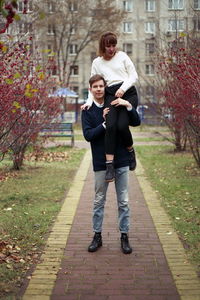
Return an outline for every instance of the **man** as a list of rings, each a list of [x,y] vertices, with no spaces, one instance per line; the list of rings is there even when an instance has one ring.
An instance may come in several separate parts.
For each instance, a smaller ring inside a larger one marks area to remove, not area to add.
[[[90,90],[94,97],[94,101],[90,109],[82,111],[82,128],[85,139],[90,142],[92,154],[93,167],[95,178],[95,195],[93,211],[93,229],[95,233],[92,241],[88,248],[88,252],[94,252],[98,250],[98,248],[102,246],[102,236],[101,236],[104,213],[104,207],[106,199],[106,194],[108,186],[108,182],[105,181],[106,168],[105,145],[104,139],[106,127],[105,117],[109,112],[109,108],[104,109],[104,98],[105,86],[106,84],[104,78],[99,75],[94,75],[89,79]],[[132,249],[129,243],[128,235],[129,227],[129,216],[128,193],[128,177],[130,158],[130,154],[118,137],[116,153],[114,157],[115,177],[115,186],[117,197],[118,209],[119,229],[121,233],[121,248],[123,253],[128,254],[132,252]],[[135,126],[140,125],[140,119],[136,111],[128,101],[119,98],[111,102],[111,105],[120,106],[120,109],[127,109],[129,115],[130,125]]]

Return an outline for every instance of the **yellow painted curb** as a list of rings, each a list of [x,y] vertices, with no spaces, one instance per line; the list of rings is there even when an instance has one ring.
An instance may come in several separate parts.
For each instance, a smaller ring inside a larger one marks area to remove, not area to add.
[[[38,264],[33,274],[28,286],[22,299],[25,300],[37,299],[42,300],[49,300],[56,280],[56,276],[60,266],[61,261],[66,244],[71,228],[78,204],[88,171],[90,165],[91,157],[90,152],[88,149],[81,163],[79,170],[78,170],[71,187],[65,199],[48,239],[44,251],[43,255],[41,257],[42,263]]]
[[[144,169],[141,164],[137,158],[137,164],[136,175],[142,190],[145,200],[147,204],[160,240],[170,269],[175,283],[178,291],[180,295],[181,300],[200,300],[200,281],[197,275],[193,266],[188,262],[186,254],[182,244],[172,226],[169,218],[163,207],[162,207],[159,199],[156,193],[151,186],[149,182],[146,178]]]

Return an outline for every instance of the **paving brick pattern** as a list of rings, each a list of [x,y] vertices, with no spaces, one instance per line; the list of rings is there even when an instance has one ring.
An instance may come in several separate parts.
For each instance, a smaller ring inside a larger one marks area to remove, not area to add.
[[[92,221],[93,183],[93,173],[91,167],[82,191],[78,207],[67,242],[59,272],[58,271],[56,282],[52,293],[51,300],[176,300],[180,299],[171,272],[169,268],[151,216],[148,209],[136,177],[132,171],[130,174],[130,203],[131,213],[130,242],[133,248],[133,253],[129,255],[125,255],[121,252],[120,245],[120,237],[117,224],[117,213],[114,183],[110,184],[108,191],[105,213],[103,233],[103,247],[94,253],[88,253],[87,248],[93,237],[91,219]]]

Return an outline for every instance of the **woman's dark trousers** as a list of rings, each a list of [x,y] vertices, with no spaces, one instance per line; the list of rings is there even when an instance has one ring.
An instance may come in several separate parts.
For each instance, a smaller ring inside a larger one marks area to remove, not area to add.
[[[106,154],[113,154],[114,156],[116,145],[116,137],[118,133],[122,140],[125,147],[130,147],[133,145],[133,141],[131,133],[129,129],[129,118],[127,108],[120,106],[116,107],[109,104],[116,99],[115,95],[116,91],[120,88],[121,84],[117,84],[119,85],[115,85],[108,87],[106,87],[105,92],[105,107],[109,107],[110,110],[106,117],[106,127],[105,142],[105,146]],[[133,87],[126,91],[122,98],[130,102],[134,108],[137,108],[138,102],[138,98],[136,89],[133,85]]]

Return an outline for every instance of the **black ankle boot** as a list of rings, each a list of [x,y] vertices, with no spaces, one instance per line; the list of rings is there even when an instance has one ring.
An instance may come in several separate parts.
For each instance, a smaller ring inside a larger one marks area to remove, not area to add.
[[[96,232],[91,243],[88,248],[89,253],[90,252],[94,252],[98,250],[98,248],[102,246],[102,241],[101,232],[97,233]]]
[[[129,170],[134,171],[136,168],[136,157],[134,147],[132,151],[130,151],[131,158],[130,159],[129,166]]]
[[[106,163],[106,171],[105,180],[106,182],[110,182],[114,181],[115,176],[115,172],[113,162],[108,162],[110,163]]]
[[[128,235],[126,233],[122,233],[121,236],[121,247],[122,251],[124,254],[128,254],[132,253],[132,249],[129,243]]]

